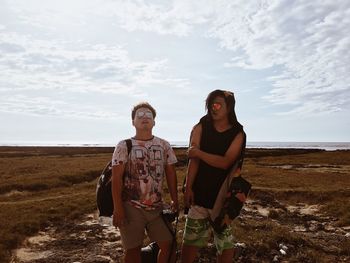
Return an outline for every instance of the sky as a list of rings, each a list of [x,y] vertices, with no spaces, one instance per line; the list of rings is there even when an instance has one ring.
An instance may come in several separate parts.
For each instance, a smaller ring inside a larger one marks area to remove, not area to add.
[[[209,92],[218,89],[234,91],[236,101],[236,113],[246,132],[248,141],[350,142],[350,1],[344,0],[303,1],[277,0],[252,1],[240,0],[226,0],[208,1],[196,0],[156,1],[78,0],[0,0],[0,144],[99,144],[112,145],[135,134],[131,119],[131,108],[140,101],[147,101],[157,109],[156,125],[153,130],[154,134],[171,142],[186,142],[193,126],[205,112],[204,102]]]

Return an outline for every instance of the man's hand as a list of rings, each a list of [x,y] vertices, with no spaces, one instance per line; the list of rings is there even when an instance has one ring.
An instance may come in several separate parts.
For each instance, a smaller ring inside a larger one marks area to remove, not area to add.
[[[127,223],[127,218],[126,218],[124,209],[119,209],[118,211],[114,210],[113,217],[113,225],[116,227],[121,227],[126,225]]]
[[[126,224],[127,223],[124,209],[121,196],[123,185],[123,176],[125,168],[125,163],[121,164],[119,164],[112,167],[112,193],[114,206],[113,219],[113,225],[116,227],[120,227]]]

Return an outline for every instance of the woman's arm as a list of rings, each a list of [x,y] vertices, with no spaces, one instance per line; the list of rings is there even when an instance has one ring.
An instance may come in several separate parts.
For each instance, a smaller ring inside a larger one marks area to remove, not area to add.
[[[240,154],[244,138],[243,134],[241,131],[233,140],[230,146],[226,152],[224,156],[212,154],[202,151],[199,147],[195,145],[191,146],[188,152],[188,155],[191,160],[195,159],[199,159],[214,167],[220,168],[223,169],[228,169],[235,161],[239,155]]]

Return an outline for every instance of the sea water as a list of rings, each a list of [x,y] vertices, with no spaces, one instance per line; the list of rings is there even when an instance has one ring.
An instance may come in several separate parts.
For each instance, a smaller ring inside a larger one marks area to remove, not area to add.
[[[350,150],[350,142],[270,142],[248,141],[246,145],[247,148],[265,148],[269,149],[284,148],[307,149],[319,149],[328,151],[343,150]],[[188,142],[179,141],[170,142],[173,147],[188,147]]]
[[[247,141],[247,148],[286,148],[309,149],[320,149],[328,151],[341,150],[350,150],[350,142],[271,142],[263,141],[265,142],[253,141]],[[0,146],[47,146],[70,147],[115,147],[115,144],[111,143],[97,144],[99,143],[93,144],[85,143],[87,144],[73,143],[68,143],[66,144],[54,142],[32,142],[27,141],[23,142],[8,142],[6,143],[0,142]],[[188,141],[170,141],[172,147],[188,147]]]
[[[343,150],[350,150],[350,142],[249,142],[248,140],[247,144],[247,148],[272,148],[270,149],[277,148],[287,148],[306,149],[319,149],[328,151]]]

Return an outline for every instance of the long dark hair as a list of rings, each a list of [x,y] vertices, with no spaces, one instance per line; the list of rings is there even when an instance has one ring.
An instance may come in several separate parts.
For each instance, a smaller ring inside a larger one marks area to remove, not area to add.
[[[211,123],[212,121],[211,110],[211,106],[213,102],[216,97],[220,97],[224,98],[228,112],[228,118],[231,125],[236,126],[242,126],[238,121],[236,115],[234,108],[235,108],[235,100],[234,93],[229,91],[219,90],[215,90],[208,94],[206,101],[205,106],[207,113],[206,117]]]

